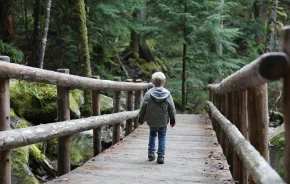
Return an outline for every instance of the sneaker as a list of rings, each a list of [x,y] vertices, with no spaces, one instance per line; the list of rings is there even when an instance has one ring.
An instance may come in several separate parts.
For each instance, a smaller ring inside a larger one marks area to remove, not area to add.
[[[155,156],[154,152],[148,152],[148,157],[149,161],[154,161],[155,160]]]
[[[157,162],[159,164],[164,164],[164,155],[160,155],[162,154],[158,155]]]

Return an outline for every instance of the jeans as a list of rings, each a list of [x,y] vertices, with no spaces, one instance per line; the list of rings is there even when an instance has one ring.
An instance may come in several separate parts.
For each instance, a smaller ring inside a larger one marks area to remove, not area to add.
[[[150,131],[148,149],[149,152],[154,152],[156,151],[155,146],[155,141],[158,133],[158,149],[157,154],[165,155],[165,151],[166,135],[167,127],[156,128],[154,127],[150,127]]]

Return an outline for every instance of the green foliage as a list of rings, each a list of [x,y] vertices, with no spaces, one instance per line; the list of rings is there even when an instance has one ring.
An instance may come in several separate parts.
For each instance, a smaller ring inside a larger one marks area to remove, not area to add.
[[[9,56],[11,58],[11,62],[21,63],[23,59],[24,56],[22,51],[16,48],[12,45],[7,43],[4,43],[1,39],[0,42],[0,54],[3,55]]]
[[[38,181],[30,171],[29,168],[28,164],[29,153],[27,147],[21,147],[19,148],[13,149],[11,155],[12,165],[11,163],[12,176],[12,180],[17,183],[30,184],[36,184],[40,183]]]

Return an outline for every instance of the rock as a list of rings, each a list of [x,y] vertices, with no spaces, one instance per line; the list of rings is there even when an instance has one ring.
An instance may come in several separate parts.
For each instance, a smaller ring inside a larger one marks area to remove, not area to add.
[[[270,142],[272,146],[271,145],[270,152],[270,163],[273,168],[280,174],[283,179],[284,175],[284,155],[285,137],[285,128],[283,123],[281,126],[280,126],[270,133]]]
[[[37,184],[39,183],[37,179],[36,179],[34,175],[30,170],[28,164],[29,166],[29,154],[28,147],[22,147],[14,149],[13,149],[11,154],[12,166],[11,164],[12,174],[12,183],[15,184]]]
[[[92,134],[91,134],[77,133],[79,134],[74,134],[71,138],[71,151],[70,149],[71,164],[72,168],[75,168],[81,165],[88,160],[93,157],[93,141]],[[57,139],[52,139],[54,140],[47,141],[47,156],[50,158],[57,158]]]
[[[17,82],[11,82],[10,85],[11,107],[15,110],[16,114],[22,117],[35,124],[45,123],[49,123],[54,122],[57,118],[56,102],[57,98],[57,93],[56,86],[54,85],[30,83],[23,81],[19,81]],[[76,101],[74,99],[72,93],[70,93],[70,98],[71,118],[79,118],[80,114],[79,108]]]

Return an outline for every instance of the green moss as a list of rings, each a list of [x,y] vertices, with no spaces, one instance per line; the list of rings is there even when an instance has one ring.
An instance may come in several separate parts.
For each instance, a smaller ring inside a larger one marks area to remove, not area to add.
[[[71,165],[74,166],[78,166],[82,164],[91,158],[92,158],[93,152],[93,145],[92,140],[89,136],[82,134],[75,134],[72,138],[70,155],[71,157]]]
[[[19,147],[21,148],[13,149],[12,152],[11,156],[12,158],[12,163],[11,167],[12,171],[12,180],[16,180],[21,182],[23,184],[38,184],[39,182],[29,170],[28,163],[29,154],[27,148],[28,147]]]
[[[41,153],[41,152],[36,145],[32,144],[34,145],[30,145],[29,150],[29,154],[34,158],[38,160],[41,160],[45,158],[45,155]]]
[[[113,99],[104,95],[101,95],[100,98],[100,102],[101,106],[100,108],[101,112],[104,112],[102,113],[106,112],[111,111],[113,107]]]
[[[272,144],[277,148],[284,148],[285,144],[285,138],[279,134],[277,135],[270,139],[272,140],[270,140],[271,144]]]
[[[12,120],[18,118],[18,117],[15,113],[13,109],[10,108],[10,119]]]
[[[35,124],[44,123],[49,123],[54,122],[57,118],[57,111],[56,107],[57,95],[57,89],[55,85],[42,84],[30,83],[23,81],[18,81],[10,85],[11,90],[10,94],[11,98],[11,105],[17,115],[26,119],[31,122]],[[70,95],[70,99],[71,115],[72,118],[77,118],[78,106],[72,95]]]

